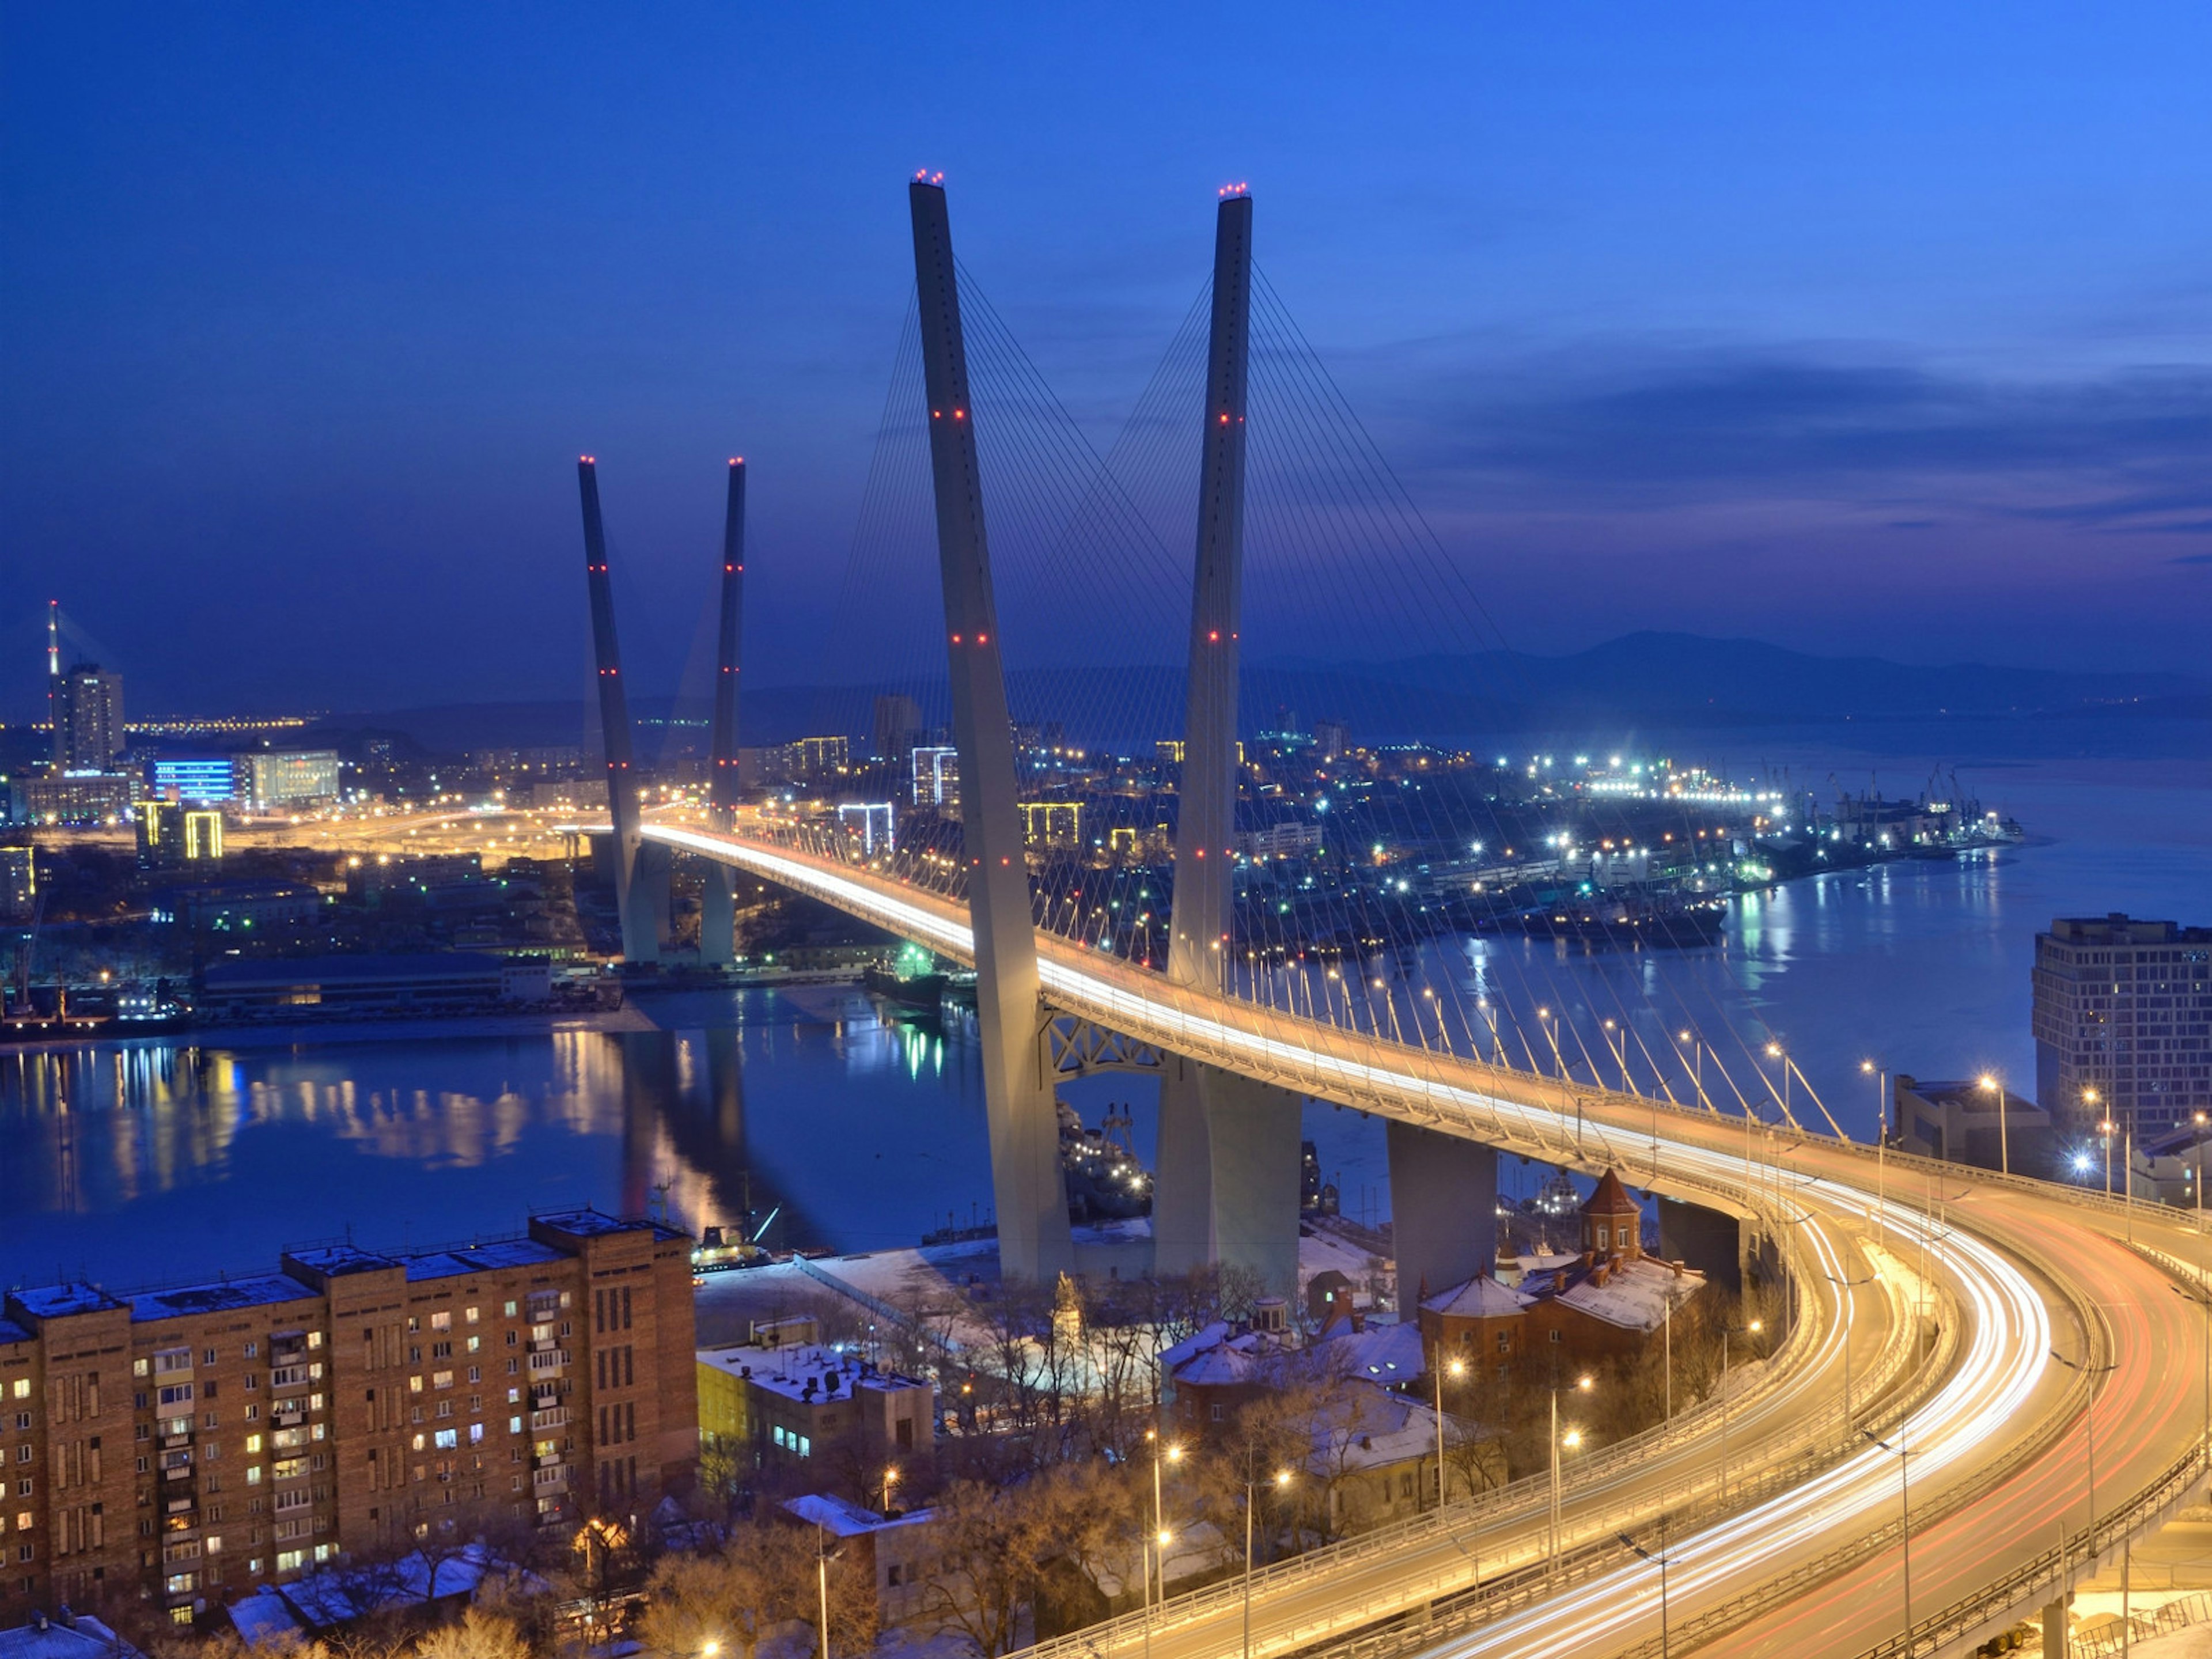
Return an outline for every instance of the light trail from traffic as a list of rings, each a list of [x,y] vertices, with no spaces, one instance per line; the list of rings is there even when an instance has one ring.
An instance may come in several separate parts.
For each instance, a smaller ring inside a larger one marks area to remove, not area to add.
[[[1054,1006],[1144,1042],[1295,1090],[1581,1167],[1603,1161],[1647,1169],[1646,1185],[1734,1192],[1754,1204],[1782,1189],[1807,1212],[1853,1227],[1905,1232],[1938,1263],[1966,1323],[1954,1370],[1906,1418],[1899,1438],[1938,1538],[1959,1504],[1984,1517],[1981,1558],[2018,1557],[2033,1540],[2020,1529],[2027,1511],[1994,1516],[1977,1480],[2009,1492],[2021,1468],[2035,1486],[2056,1480],[2064,1456],[2038,1458],[2078,1416],[2077,1389],[2048,1357],[2061,1329],[2077,1346],[2087,1335],[2074,1310],[2123,1276],[2098,1249],[2114,1253],[2089,1200],[2057,1188],[2027,1194],[1966,1169],[1946,1171],[1977,1231],[1966,1233],[1956,1206],[1947,1227],[1895,1185],[1876,1214],[1871,1155],[1852,1146],[1803,1137],[1804,1170],[1759,1169],[1730,1121],[1638,1099],[1632,1102],[1200,992],[1182,991],[1132,965],[1040,933],[1042,981]],[[1700,1612],[1866,1535],[1872,1548],[1898,1498],[1897,1459],[1871,1445],[1740,1515],[1668,1543],[1677,1617]],[[883,925],[955,958],[972,960],[964,909],[957,902],[799,853],[663,823],[647,826],[648,837],[738,866]],[[1638,1562],[1434,1648],[1438,1654],[1607,1653],[1657,1632],[1659,1610],[1647,1565]],[[1894,1616],[1859,1601],[1848,1624],[1817,1632],[1799,1626],[1784,1645],[1741,1645],[1742,1651],[1855,1654],[1903,1620],[1901,1597]],[[2172,1413],[2151,1409],[2130,1472],[2195,1443],[2174,1437]],[[2122,1370],[2106,1381],[2152,1405],[2160,1394],[2154,1355],[2121,1353]],[[2039,1212],[2039,1236],[2026,1237],[1973,1206],[1994,1198]],[[1954,1545],[1942,1585],[1993,1582],[1960,1576],[1966,1546]],[[2023,1261],[2065,1283],[2032,1281]],[[1808,1226],[1815,1250],[1831,1248],[1820,1229]]]

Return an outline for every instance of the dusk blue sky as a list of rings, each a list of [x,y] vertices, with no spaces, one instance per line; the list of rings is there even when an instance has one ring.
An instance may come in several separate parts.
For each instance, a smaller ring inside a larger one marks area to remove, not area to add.
[[[41,608],[51,593],[131,682],[134,714],[580,695],[584,644],[573,458],[597,453],[632,599],[633,654],[679,653],[708,590],[725,456],[753,467],[753,671],[768,681],[852,678],[827,638],[911,277],[902,182],[919,166],[945,170],[963,259],[1103,448],[1205,275],[1216,187],[1251,181],[1262,264],[1514,645],[1567,652],[1638,628],[1672,628],[1911,660],[2203,669],[2212,611],[2212,15],[2200,6],[1580,7],[75,7],[9,3],[0,57],[0,269],[7,467],[0,491],[0,714],[38,712]]]

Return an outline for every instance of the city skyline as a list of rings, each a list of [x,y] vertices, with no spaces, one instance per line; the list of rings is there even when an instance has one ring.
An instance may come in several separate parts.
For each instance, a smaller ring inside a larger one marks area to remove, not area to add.
[[[1250,179],[1267,217],[1262,263],[1513,646],[1565,653],[1644,627],[1753,635],[1819,653],[2185,670],[2212,571],[2197,456],[2208,428],[2203,107],[2176,70],[2201,21],[2172,12],[2075,38],[2062,21],[2029,15],[2000,40],[1957,21],[1749,27],[1721,15],[1674,33],[1498,27],[1361,32],[1224,21],[1166,57],[1123,31],[870,28],[699,18],[684,46],[562,15],[523,42],[464,19],[423,31],[326,20],[159,25],[120,40],[65,19],[19,20],[9,74],[13,469],[4,500],[19,555],[0,593],[8,706],[33,708],[40,607],[57,596],[156,704],[360,707],[572,693],[585,675],[562,473],[581,448],[603,455],[642,659],[678,657],[707,600],[720,461],[741,450],[754,461],[757,594],[764,612],[819,623],[832,616],[904,298],[896,182],[925,161],[960,183],[967,258],[1096,445],[1107,447],[1204,273],[1205,205],[1223,179]],[[179,652],[174,617],[208,606],[253,650]],[[766,641],[763,681],[808,678]]]

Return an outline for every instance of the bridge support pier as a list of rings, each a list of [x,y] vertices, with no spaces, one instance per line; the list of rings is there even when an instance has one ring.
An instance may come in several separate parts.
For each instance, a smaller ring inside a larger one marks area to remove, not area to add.
[[[700,956],[702,965],[726,967],[734,963],[735,871],[732,866],[708,860],[705,864],[701,909]]]
[[[1168,1061],[1162,1073],[1160,1130],[1152,1211],[1155,1272],[1180,1274],[1215,1262],[1257,1273],[1270,1292],[1291,1297],[1297,1289],[1300,1174],[1300,1100],[1295,1094],[1178,1057]]]
[[[1737,1292],[1742,1289],[1746,1267],[1752,1251],[1751,1223],[1708,1207],[1663,1196],[1660,1197],[1658,1252],[1705,1274],[1709,1282]]]
[[[1497,1236],[1497,1153],[1492,1146],[1394,1120],[1385,1126],[1400,1319],[1416,1323],[1421,1295],[1437,1293],[1494,1268]]]
[[[2071,1597],[2063,1595],[2043,1608],[2041,1621],[2042,1627],[2041,1652],[2045,1659],[2068,1659],[2069,1637],[2069,1603]]]

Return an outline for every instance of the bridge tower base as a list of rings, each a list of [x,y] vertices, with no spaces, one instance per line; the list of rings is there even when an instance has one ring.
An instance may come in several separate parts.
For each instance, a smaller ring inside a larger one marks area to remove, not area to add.
[[[1497,1237],[1497,1153],[1492,1146],[1394,1120],[1385,1126],[1399,1312],[1402,1322],[1417,1323],[1419,1300],[1494,1269]]]
[[[1299,1097],[1287,1091],[1188,1060],[1170,1060],[1162,1073],[1160,1129],[1153,1213],[1155,1272],[1177,1274],[1216,1263],[1255,1272],[1272,1293],[1294,1297],[1297,1289],[1301,1142]]]

